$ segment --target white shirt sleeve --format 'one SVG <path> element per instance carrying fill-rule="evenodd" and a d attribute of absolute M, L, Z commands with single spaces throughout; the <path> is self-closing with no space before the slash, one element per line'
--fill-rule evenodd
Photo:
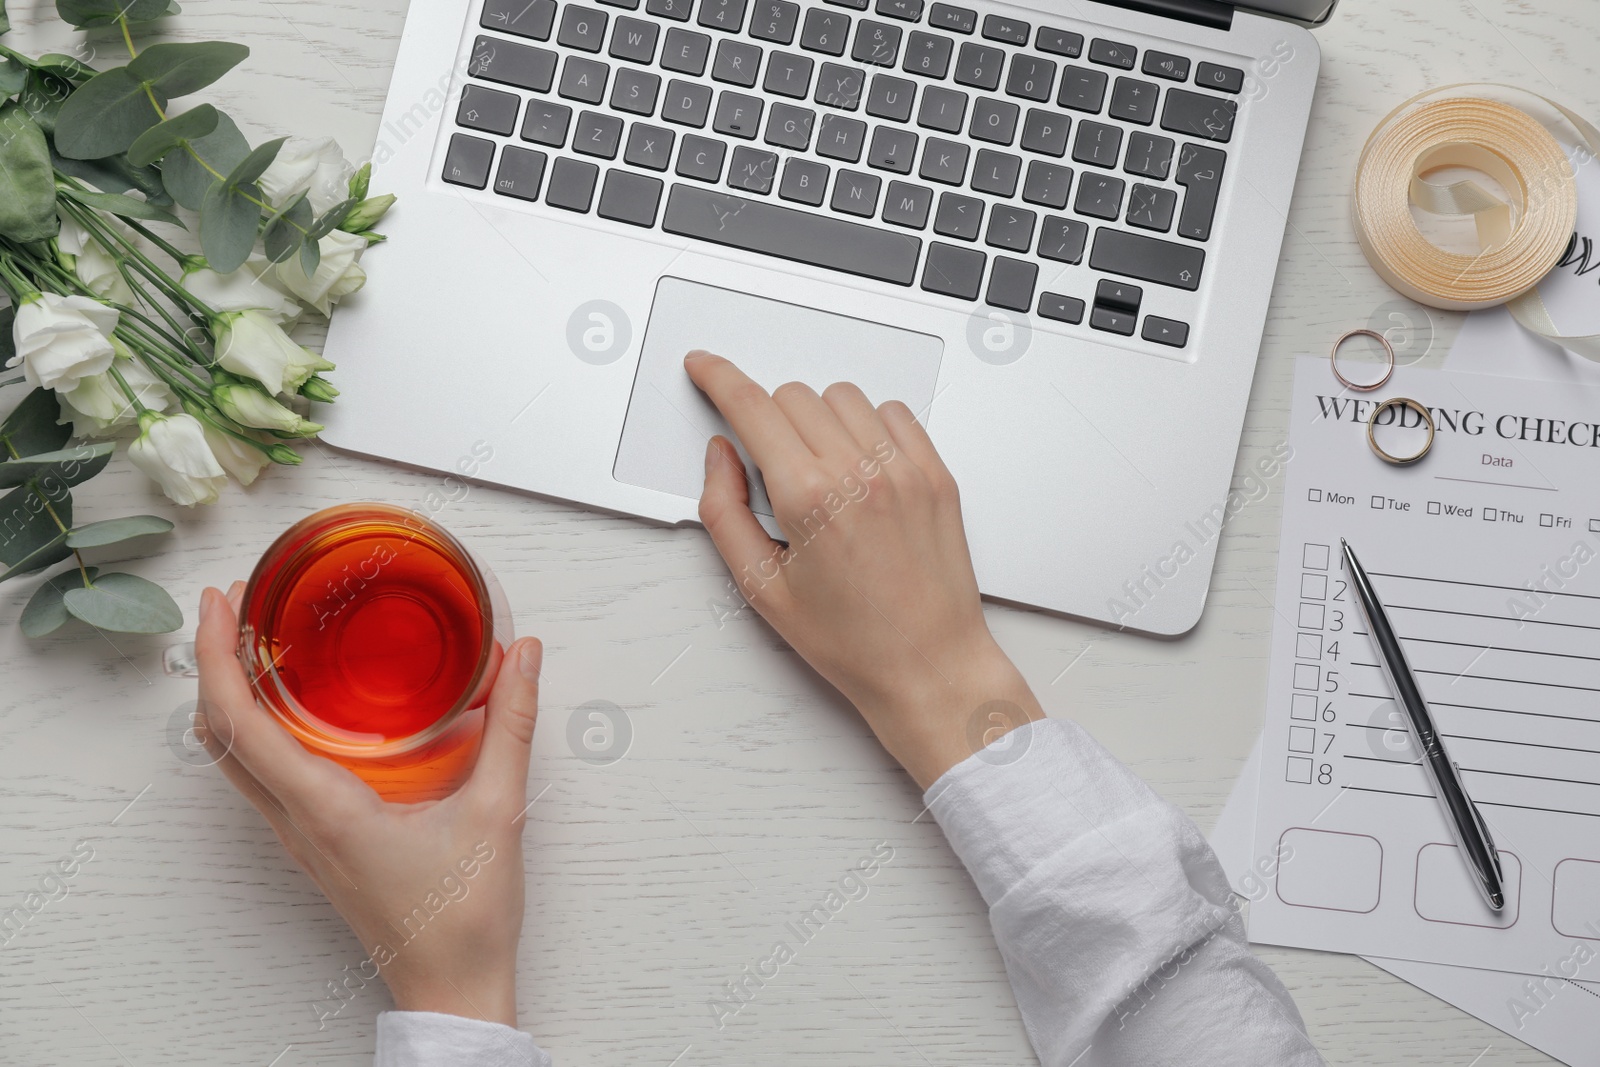
<path fill-rule="evenodd" d="M 991 924 L 1030 1039 L 1043 1067 L 1138 1067 L 1159 1063 L 1182 1063 L 1193 1067 L 1308 1066 L 1322 1064 L 1289 994 L 1270 969 L 1251 954 L 1225 875 L 1198 828 L 1071 721 L 1048 719 L 1022 726 L 945 773 L 924 797 L 990 909 Z"/>
<path fill-rule="evenodd" d="M 374 1067 L 551 1067 L 551 1057 L 536 1045 L 530 1035 L 502 1024 L 432 1012 L 391 1011 L 379 1013 Z"/>

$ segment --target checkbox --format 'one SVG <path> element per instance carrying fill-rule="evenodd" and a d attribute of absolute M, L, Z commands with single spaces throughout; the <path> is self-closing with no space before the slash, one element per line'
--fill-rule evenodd
<path fill-rule="evenodd" d="M 1370 504 L 1370 508 L 1380 510 L 1384 508 L 1384 497 L 1380 495 L 1375 495 L 1371 497 Z"/>
<path fill-rule="evenodd" d="M 1303 546 L 1303 567 L 1309 570 L 1327 570 L 1330 556 L 1330 549 L 1328 545 L 1308 543 Z"/>
<path fill-rule="evenodd" d="M 1432 515 L 1440 515 L 1442 510 L 1440 502 L 1434 501 L 1429 501 L 1427 504 L 1427 514 Z"/>
<path fill-rule="evenodd" d="M 1326 600 L 1327 586 L 1327 575 L 1303 574 L 1300 597 L 1305 600 Z"/>
<path fill-rule="evenodd" d="M 1307 694 L 1294 694 L 1292 698 L 1291 717 L 1296 720 L 1316 722 L 1318 713 L 1318 697 Z"/>
<path fill-rule="evenodd" d="M 1551 528 L 1554 524 L 1554 516 L 1549 513 L 1541 513 L 1540 518 L 1540 527 Z"/>
<path fill-rule="evenodd" d="M 1289 783 L 1302 784 L 1310 784 L 1312 777 L 1313 760 L 1300 756 L 1291 756 L 1287 758 L 1286 779 Z"/>
<path fill-rule="evenodd" d="M 1292 685 L 1295 690 L 1317 691 L 1320 687 L 1320 668 L 1316 665 L 1296 663 L 1294 668 Z"/>
<path fill-rule="evenodd" d="M 1319 489 L 1313 488 L 1308 490 L 1308 500 L 1311 502 L 1321 502 L 1323 498 L 1323 492 Z"/>
<path fill-rule="evenodd" d="M 1600 518 L 1589 519 L 1588 528 L 1589 532 L 1594 533 L 1600 533 Z"/>
<path fill-rule="evenodd" d="M 1296 657 L 1302 659 L 1321 660 L 1323 639 L 1321 634 L 1299 633 L 1296 640 Z"/>
<path fill-rule="evenodd" d="M 1316 746 L 1316 730 L 1310 727 L 1290 726 L 1288 746 L 1290 752 L 1299 752 L 1314 753 Z"/>
<path fill-rule="evenodd" d="M 1325 618 L 1325 605 L 1316 603 L 1301 603 L 1299 607 L 1298 627 L 1302 629 L 1313 630 L 1320 630 L 1324 628 Z"/>
<path fill-rule="evenodd" d="M 1490 507 L 1486 507 L 1482 509 L 1482 516 L 1484 521 L 1491 522 L 1497 521 L 1498 515 L 1497 509 Z"/>

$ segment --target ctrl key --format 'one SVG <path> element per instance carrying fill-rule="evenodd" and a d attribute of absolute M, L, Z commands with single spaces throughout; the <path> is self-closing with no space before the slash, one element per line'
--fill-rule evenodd
<path fill-rule="evenodd" d="M 508 145 L 504 150 L 495 177 L 493 189 L 498 194 L 530 201 L 537 199 L 548 157 L 542 152 Z"/>
<path fill-rule="evenodd" d="M 443 180 L 450 183 L 483 190 L 487 183 L 495 147 L 493 141 L 461 134 L 452 134 L 447 152 L 442 174 Z"/>
<path fill-rule="evenodd" d="M 1176 348 L 1182 348 L 1186 345 L 1190 326 L 1183 322 L 1151 315 L 1146 317 L 1141 334 L 1142 338 L 1147 341 Z"/>

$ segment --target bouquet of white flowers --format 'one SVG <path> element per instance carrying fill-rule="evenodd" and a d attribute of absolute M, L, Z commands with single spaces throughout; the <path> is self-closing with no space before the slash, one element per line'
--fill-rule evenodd
<path fill-rule="evenodd" d="M 128 63 L 100 71 L 59 53 L 31 58 L 0 44 L 0 295 L 0 362 L 22 374 L 0 384 L 34 387 L 0 425 L 0 582 L 72 557 L 75 565 L 43 583 L 24 610 L 21 627 L 30 635 L 46 634 L 74 617 L 104 629 L 162 633 L 182 625 L 181 612 L 161 588 L 134 575 L 98 572 L 80 552 L 171 529 L 170 521 L 149 515 L 73 525 L 71 489 L 105 467 L 117 437 L 129 437 L 128 456 L 178 505 L 212 503 L 230 475 L 248 485 L 268 463 L 298 464 L 300 457 L 286 442 L 316 434 L 309 404 L 331 402 L 338 392 L 323 375 L 333 366 L 291 339 L 288 330 L 308 310 L 323 315 L 366 281 L 360 260 L 393 196 L 368 197 L 369 166 L 354 172 L 331 140 L 276 139 L 252 148 L 229 117 L 204 102 L 180 111 L 171 103 L 216 81 L 249 55 L 244 46 L 222 42 L 134 44 L 137 27 L 177 11 L 171 0 L 56 0 L 59 16 L 78 28 L 114 27 L 128 50 Z M 185 251 L 183 234 L 197 223 L 199 251 Z M 0 35 L 10 28 L 0 0 Z"/>

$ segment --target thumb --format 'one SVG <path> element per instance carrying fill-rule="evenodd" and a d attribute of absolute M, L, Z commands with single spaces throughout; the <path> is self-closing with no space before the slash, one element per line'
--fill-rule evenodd
<path fill-rule="evenodd" d="M 542 643 L 533 637 L 514 642 L 503 659 L 488 701 L 483 737 L 477 762 L 467 787 L 492 804 L 519 807 L 525 795 L 532 740 L 537 716 L 539 674 L 542 666 Z"/>

